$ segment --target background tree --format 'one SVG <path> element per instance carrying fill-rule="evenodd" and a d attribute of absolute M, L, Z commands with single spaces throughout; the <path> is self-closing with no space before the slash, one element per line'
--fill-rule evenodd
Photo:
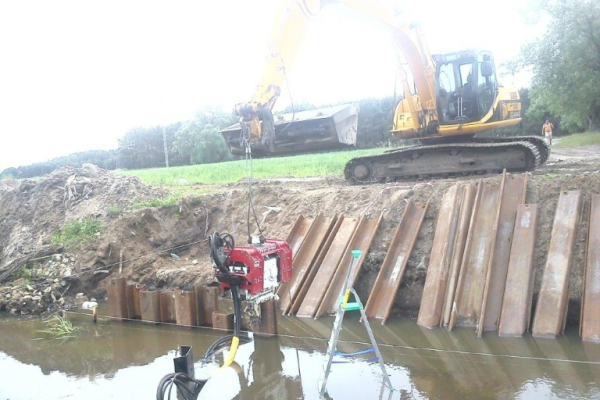
<path fill-rule="evenodd" d="M 210 163 L 229 160 L 233 158 L 220 132 L 221 129 L 235 122 L 235 117 L 231 114 L 215 108 L 205 108 L 196 113 L 194 120 L 183 123 L 174 136 L 173 147 L 175 153 L 187 164 L 199 164 Z"/>
<path fill-rule="evenodd" d="M 522 48 L 521 58 L 513 67 L 531 66 L 534 74 L 530 93 L 531 100 L 530 116 L 539 118 L 538 123 L 548 116 L 560 116 L 560 126 L 571 131 L 590 130 L 600 130 L 600 0 L 547 0 L 542 3 L 542 9 L 548 13 L 550 19 L 546 33 L 539 40 L 531 42 Z"/>
<path fill-rule="evenodd" d="M 113 170 L 117 168 L 117 152 L 114 150 L 89 150 L 91 151 L 80 152 L 61 157 L 55 158 L 44 162 L 31 164 L 31 165 L 8 168 L 4 170 L 0 174 L 0 179 L 22 179 L 45 175 L 51 173 L 56 169 L 64 166 L 79 167 L 84 163 L 91 163 L 99 166 L 105 169 Z"/>
<path fill-rule="evenodd" d="M 163 126 L 156 126 L 148 128 L 139 127 L 129 130 L 123 137 L 118 140 L 119 168 L 133 169 L 164 167 L 165 163 L 165 157 L 163 141 Z M 184 161 L 173 152 L 172 144 L 176 133 L 182 124 L 180 123 L 175 123 L 164 128 L 167 139 L 167 146 L 169 154 L 170 165 L 184 165 Z"/>

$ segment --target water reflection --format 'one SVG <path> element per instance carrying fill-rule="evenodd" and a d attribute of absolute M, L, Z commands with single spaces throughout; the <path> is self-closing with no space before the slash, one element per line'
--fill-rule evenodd
<path fill-rule="evenodd" d="M 193 347 L 197 378 L 212 376 L 199 399 L 318 399 L 318 391 L 332 319 L 312 320 L 280 318 L 280 337 L 255 341 L 241 346 L 236 357 L 238 367 L 216 375 L 220 360 L 206 366 L 199 363 L 204 350 L 222 334 L 208 329 L 145 324 L 137 322 L 117 323 L 100 318 L 98 324 L 92 325 L 90 316 L 70 316 L 75 325 L 82 328 L 75 339 L 64 341 L 45 339 L 36 331 L 44 328 L 39 319 L 0 318 L 0 399 L 46 399 L 69 398 L 101 399 L 112 398 L 143 399 L 154 398 L 156 386 L 163 375 L 172 371 L 178 345 L 185 344 Z M 428 330 L 411 321 L 390 321 L 386 326 L 372 325 L 395 391 L 391 392 L 382 387 L 381 372 L 377 364 L 360 361 L 334 365 L 328 384 L 329 397 L 336 399 L 551 399 L 600 399 L 600 345 L 581 342 L 574 331 L 558 339 L 500 338 L 492 332 L 478 339 L 473 330 L 461 329 L 450 332 L 443 329 Z M 357 319 L 346 317 L 337 350 L 345 352 L 359 351 L 369 347 L 366 332 Z"/>

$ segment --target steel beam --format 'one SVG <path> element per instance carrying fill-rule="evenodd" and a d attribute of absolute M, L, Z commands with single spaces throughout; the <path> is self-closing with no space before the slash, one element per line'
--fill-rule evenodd
<path fill-rule="evenodd" d="M 552 235 L 549 248 L 533 323 L 532 334 L 536 337 L 549 337 L 554 338 L 563 332 L 565 323 L 568 304 L 569 284 L 569 276 L 571 261 L 581 206 L 581 191 L 565 191 L 560 194 L 552 230 Z"/>

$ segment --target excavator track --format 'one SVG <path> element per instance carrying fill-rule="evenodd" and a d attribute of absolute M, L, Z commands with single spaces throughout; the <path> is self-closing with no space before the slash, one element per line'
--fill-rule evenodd
<path fill-rule="evenodd" d="M 524 141 L 528 142 L 536 146 L 538 150 L 540 157 L 539 165 L 545 164 L 550 154 L 550 148 L 548 144 L 545 139 L 539 136 L 513 136 L 509 137 L 489 138 L 473 138 L 471 142 L 484 144 L 493 143 L 511 143 L 515 142 Z"/>
<path fill-rule="evenodd" d="M 352 184 L 365 184 L 390 180 L 458 176 L 501 172 L 505 169 L 510 172 L 527 171 L 532 171 L 548 159 L 549 149 L 543 140 L 539 142 L 529 138 L 540 139 L 535 137 L 518 137 L 511 140 L 481 139 L 468 143 L 461 143 L 415 146 L 409 148 L 389 151 L 376 155 L 353 158 L 345 166 L 344 174 L 347 181 Z"/>

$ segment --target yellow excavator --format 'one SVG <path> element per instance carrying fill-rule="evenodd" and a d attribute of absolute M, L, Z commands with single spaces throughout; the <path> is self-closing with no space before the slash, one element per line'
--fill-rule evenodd
<path fill-rule="evenodd" d="M 521 122 L 521 104 L 518 90 L 500 86 L 497 80 L 493 55 L 488 51 L 467 50 L 443 55 L 431 55 L 419 27 L 412 27 L 398 20 L 393 4 L 388 0 L 339 0 L 331 3 L 339 3 L 351 8 L 388 28 L 405 61 L 405 66 L 401 78 L 403 97 L 396 106 L 391 134 L 398 139 L 416 139 L 417 145 L 368 156 L 351 159 L 345 167 L 345 178 L 351 183 L 365 183 L 407 178 L 487 173 L 505 170 L 512 171 L 533 170 L 547 160 L 550 150 L 545 141 L 539 136 L 526 136 L 495 138 L 478 138 L 474 135 L 493 129 L 514 126 Z M 354 105 L 331 107 L 323 109 L 278 115 L 273 115 L 272 110 L 286 80 L 286 67 L 292 64 L 298 48 L 311 20 L 321 9 L 321 0 L 289 0 L 283 2 L 272 31 L 271 55 L 265 67 L 260 84 L 249 102 L 235 105 L 240 122 L 221 131 L 232 154 L 244 154 L 249 148 L 254 155 L 295 154 L 347 147 L 356 144 L 358 107 Z"/>

